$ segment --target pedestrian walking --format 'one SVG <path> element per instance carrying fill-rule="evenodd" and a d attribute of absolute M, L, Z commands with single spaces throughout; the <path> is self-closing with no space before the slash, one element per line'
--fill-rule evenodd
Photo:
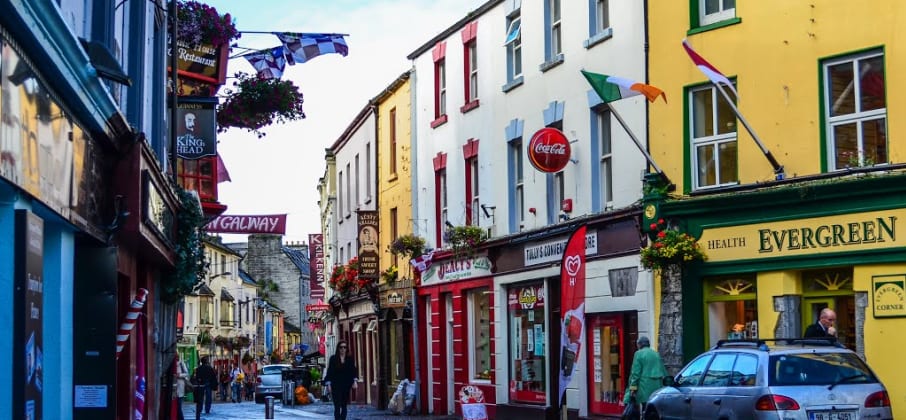
<path fill-rule="evenodd" d="M 231 400 L 235 403 L 241 403 L 241 388 L 243 384 L 244 380 L 244 374 L 240 366 L 238 365 L 231 371 L 230 376 L 232 392 Z"/>
<path fill-rule="evenodd" d="M 177 352 L 175 360 L 174 384 L 176 393 L 177 407 L 177 420 L 184 420 L 184 417 L 182 409 L 182 405 L 186 390 L 186 383 L 189 378 L 189 372 L 187 366 L 181 359 Z"/>
<path fill-rule="evenodd" d="M 209 365 L 209 361 L 207 357 L 202 357 L 200 365 L 195 369 L 193 383 L 195 387 L 194 392 L 194 397 L 196 401 L 196 419 L 199 419 L 203 407 L 206 414 L 210 414 L 213 395 L 213 389 L 217 384 L 217 376 L 213 368 Z"/>
<path fill-rule="evenodd" d="M 663 386 L 663 378 L 667 376 L 667 372 L 663 362 L 658 352 L 650 348 L 650 340 L 645 336 L 640 336 L 637 341 L 638 350 L 634 354 L 629 381 L 629 392 L 625 392 L 624 403 L 628 405 L 634 398 L 637 404 L 642 404 L 641 412 L 643 412 L 649 398 L 653 392 Z"/>
<path fill-rule="evenodd" d="M 354 360 L 347 354 L 348 346 L 346 342 L 340 341 L 337 346 L 335 354 L 329 359 L 327 372 L 325 378 L 325 383 L 327 390 L 331 395 L 334 407 L 334 416 L 335 420 L 346 420 L 348 412 L 348 405 L 351 391 L 357 389 L 358 373 Z"/>

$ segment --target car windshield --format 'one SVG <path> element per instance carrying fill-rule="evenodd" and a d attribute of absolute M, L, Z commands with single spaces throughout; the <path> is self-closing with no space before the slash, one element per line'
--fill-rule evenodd
<path fill-rule="evenodd" d="M 877 379 L 862 360 L 855 353 L 830 352 L 826 353 L 805 353 L 770 356 L 770 369 L 769 382 L 770 386 L 811 385 L 833 385 L 843 383 L 877 383 Z"/>
<path fill-rule="evenodd" d="M 275 374 L 279 374 L 288 367 L 283 366 L 279 366 L 275 365 L 276 366 L 265 366 L 262 371 L 263 376 L 264 375 Z"/>

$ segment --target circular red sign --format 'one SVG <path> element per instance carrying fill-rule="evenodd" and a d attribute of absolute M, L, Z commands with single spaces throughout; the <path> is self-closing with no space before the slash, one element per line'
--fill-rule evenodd
<path fill-rule="evenodd" d="M 531 163 L 534 167 L 540 171 L 550 173 L 557 172 L 563 169 L 569 161 L 571 154 L 571 150 L 570 143 L 564 134 L 559 130 L 550 127 L 546 127 L 539 130 L 533 135 L 527 149 L 528 156 Z"/>

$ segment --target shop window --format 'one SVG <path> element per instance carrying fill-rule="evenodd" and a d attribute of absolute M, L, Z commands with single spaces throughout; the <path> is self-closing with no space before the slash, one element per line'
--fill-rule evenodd
<path fill-rule="evenodd" d="M 592 415 L 616 415 L 622 412 L 622 403 L 627 379 L 624 374 L 628 355 L 624 356 L 623 350 L 626 337 L 622 321 L 622 315 L 592 315 L 588 316 L 587 349 L 589 364 L 589 410 Z"/>
<path fill-rule="evenodd" d="M 705 300 L 707 309 L 707 319 L 709 327 L 709 346 L 714 346 L 720 339 L 749 339 L 758 337 L 756 282 L 754 275 L 747 275 L 707 279 Z"/>
<path fill-rule="evenodd" d="M 491 380 L 491 369 L 490 362 L 491 358 L 490 337 L 490 296 L 491 292 L 489 288 L 485 287 L 472 290 L 468 295 L 469 310 L 471 314 L 469 318 L 469 334 L 471 338 L 470 353 L 470 378 L 474 380 Z"/>
<path fill-rule="evenodd" d="M 510 355 L 511 355 L 509 384 L 510 400 L 514 402 L 546 404 L 547 386 L 545 375 L 547 365 L 545 343 L 547 325 L 544 304 L 544 291 L 543 284 L 537 283 L 511 288 L 508 292 L 508 308 L 510 340 Z"/>
<path fill-rule="evenodd" d="M 834 325 L 837 331 L 837 338 L 846 347 L 855 350 L 856 346 L 855 299 L 853 288 L 853 272 L 851 267 L 844 268 L 802 271 L 801 277 L 803 294 L 802 311 L 802 325 L 803 331 L 811 324 L 817 322 L 822 309 L 827 308 L 834 310 L 836 314 L 836 321 Z"/>

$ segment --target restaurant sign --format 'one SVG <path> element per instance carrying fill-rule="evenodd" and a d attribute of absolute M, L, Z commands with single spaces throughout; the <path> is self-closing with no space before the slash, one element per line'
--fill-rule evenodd
<path fill-rule="evenodd" d="M 893 275 L 873 276 L 872 281 L 873 314 L 875 318 L 906 317 L 906 274 Z"/>
<path fill-rule="evenodd" d="M 896 237 L 899 220 L 906 218 L 906 209 L 887 210 L 803 219 L 780 221 L 716 228 L 705 228 L 698 242 L 707 255 L 710 262 L 716 262 L 811 255 L 818 255 L 826 253 L 861 251 L 900 248 L 906 246 L 906 239 Z"/>

